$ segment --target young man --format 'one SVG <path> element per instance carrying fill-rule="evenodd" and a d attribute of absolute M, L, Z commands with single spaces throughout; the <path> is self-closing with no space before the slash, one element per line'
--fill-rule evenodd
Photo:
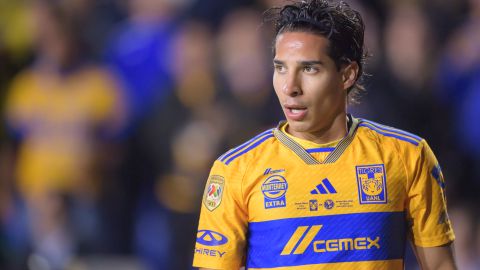
<path fill-rule="evenodd" d="M 238 269 L 244 265 L 250 269 L 403 269 L 406 238 L 412 241 L 421 269 L 455 269 L 452 247 L 454 236 L 446 210 L 445 183 L 438 163 L 426 142 L 413 134 L 352 116 L 346 113 L 347 99 L 358 86 L 357 82 L 362 73 L 364 25 L 359 14 L 344 3 L 332 4 L 323 0 L 308 0 L 283 7 L 276 17 L 276 29 L 273 84 L 287 120 L 222 155 L 214 164 L 205 189 L 195 251 L 194 266 L 210 269 Z"/>

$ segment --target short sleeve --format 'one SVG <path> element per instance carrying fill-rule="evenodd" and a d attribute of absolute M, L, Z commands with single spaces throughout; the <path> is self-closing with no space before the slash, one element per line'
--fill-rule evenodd
<path fill-rule="evenodd" d="M 202 267 L 216 269 L 239 269 L 244 263 L 246 250 L 247 216 L 242 194 L 242 183 L 243 173 L 241 169 L 237 168 L 232 164 L 228 166 L 216 160 L 210 174 L 204 192 L 195 248 L 193 265 L 197 267 Z"/>
<path fill-rule="evenodd" d="M 27 74 L 21 74 L 14 79 L 12 84 L 9 89 L 6 101 L 6 106 L 5 110 L 6 119 L 9 125 L 14 131 L 18 132 L 22 130 L 27 126 L 29 121 L 35 113 L 36 103 L 35 104 L 36 93 L 32 90 L 33 88 L 31 75 Z"/>
<path fill-rule="evenodd" d="M 415 154 L 410 155 L 407 165 L 411 173 L 411 183 L 408 188 L 407 211 L 407 217 L 410 227 L 410 235 L 414 244 L 423 247 L 431 247 L 440 246 L 452 242 L 455 238 L 451 224 L 447 212 L 447 208 L 445 188 L 445 182 L 439 164 L 432 151 L 426 142 L 422 140 Z"/>

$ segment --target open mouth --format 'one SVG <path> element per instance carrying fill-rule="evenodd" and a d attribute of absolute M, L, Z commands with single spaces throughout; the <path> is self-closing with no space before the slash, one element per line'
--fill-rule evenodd
<path fill-rule="evenodd" d="M 305 108 L 287 108 L 290 112 L 294 114 L 298 114 L 302 113 L 307 109 Z"/>
<path fill-rule="evenodd" d="M 285 113 L 287 118 L 293 120 L 299 121 L 303 119 L 306 115 L 307 111 L 307 108 L 306 107 L 298 106 L 291 106 L 287 105 L 283 108 L 285 108 Z"/>

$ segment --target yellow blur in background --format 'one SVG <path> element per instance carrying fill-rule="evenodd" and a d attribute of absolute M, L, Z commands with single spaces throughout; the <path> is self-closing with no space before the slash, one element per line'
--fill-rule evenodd
<path fill-rule="evenodd" d="M 0 269 L 173 269 L 191 269 L 191 265 L 202 192 L 212 163 L 221 154 L 266 129 L 275 126 L 283 117 L 272 87 L 272 28 L 261 19 L 264 9 L 283 4 L 283 0 L 101 0 L 0 0 L 0 105 L 3 120 L 0 126 Z M 366 64 L 365 91 L 359 103 L 348 107 L 351 114 L 412 132 L 428 140 L 440 163 L 446 180 L 451 219 L 457 235 L 456 246 L 459 269 L 479 269 L 480 233 L 479 199 L 480 183 L 480 128 L 476 123 L 480 114 L 480 2 L 475 0 L 371 1 L 349 0 L 349 4 L 360 11 L 366 24 L 365 43 L 370 56 Z M 406 269 L 418 269 L 411 251 L 407 251 Z"/>

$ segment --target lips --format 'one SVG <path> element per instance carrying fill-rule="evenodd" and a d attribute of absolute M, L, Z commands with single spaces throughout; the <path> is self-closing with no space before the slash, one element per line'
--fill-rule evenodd
<path fill-rule="evenodd" d="M 287 119 L 295 121 L 300 121 L 304 119 L 307 113 L 307 107 L 306 107 L 299 105 L 284 105 L 284 109 Z"/>

